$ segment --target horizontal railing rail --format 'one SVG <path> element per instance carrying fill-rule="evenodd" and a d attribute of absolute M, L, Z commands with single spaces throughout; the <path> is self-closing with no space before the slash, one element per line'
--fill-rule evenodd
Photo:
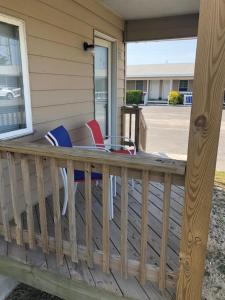
<path fill-rule="evenodd" d="M 70 256 L 73 262 L 85 260 L 90 268 L 97 264 L 102 266 L 102 271 L 108 273 L 110 269 L 120 270 L 124 278 L 128 276 L 138 276 L 141 283 L 145 284 L 146 280 L 157 282 L 162 290 L 167 286 L 175 285 L 176 278 L 176 272 L 168 271 L 166 267 L 167 261 L 167 246 L 168 242 L 170 198 L 172 184 L 183 185 L 186 162 L 162 158 L 158 158 L 148 155 L 144 157 L 124 155 L 117 155 L 110 153 L 64 148 L 59 148 L 38 144 L 24 144 L 12 142 L 0 142 L 0 207 L 1 211 L 0 234 L 4 236 L 6 241 L 16 240 L 18 245 L 28 244 L 30 248 L 41 247 L 44 253 L 55 252 L 58 264 L 62 264 L 64 255 Z M 149 181 L 163 182 L 164 188 L 162 229 L 160 253 L 160 262 L 158 267 L 150 264 L 147 257 L 148 231 L 148 215 Z M 140 258 L 134 259 L 128 256 L 128 179 L 138 179 L 142 184 L 141 219 Z M 121 177 L 121 219 L 120 242 L 120 255 L 115 255 L 110 252 L 109 194 L 110 175 L 115 175 Z M 92 202 L 92 194 L 91 173 L 96 171 L 102 173 L 102 250 L 94 250 L 93 243 Z M 84 171 L 85 175 L 84 189 L 85 207 L 85 245 L 79 245 L 77 241 L 77 229 L 74 184 L 74 169 Z M 68 193 L 68 222 L 69 238 L 65 240 L 62 233 L 62 226 L 63 218 L 60 207 L 60 176 L 59 169 L 63 167 L 67 169 Z M 48 221 L 46 209 L 46 184 L 47 176 L 50 183 L 51 189 L 49 190 L 52 195 L 54 220 L 54 236 L 48 232 Z M 35 232 L 34 225 L 33 206 L 38 203 L 41 229 L 40 233 Z M 22 227 L 21 214 L 26 212 L 27 228 Z M 17 198 L 22 194 L 24 203 Z M 14 225 L 10 222 L 14 219 Z"/>

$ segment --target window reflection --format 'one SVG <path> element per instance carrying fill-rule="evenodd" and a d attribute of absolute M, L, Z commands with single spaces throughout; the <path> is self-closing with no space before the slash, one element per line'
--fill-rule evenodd
<path fill-rule="evenodd" d="M 102 131 L 104 136 L 106 136 L 109 134 L 108 131 L 108 51 L 107 47 L 95 46 L 95 116 L 100 125 Z"/>
<path fill-rule="evenodd" d="M 22 68 L 21 57 L 20 43 L 19 34 L 19 27 L 17 26 L 2 22 L 0 22 L 0 134 L 21 129 L 26 128 L 25 106 Z"/>

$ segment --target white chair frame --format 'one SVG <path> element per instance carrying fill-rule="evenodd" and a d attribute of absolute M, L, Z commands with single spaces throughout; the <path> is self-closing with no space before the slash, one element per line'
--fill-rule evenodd
<path fill-rule="evenodd" d="M 63 184 L 64 190 L 64 202 L 62 212 L 63 217 L 66 213 L 67 208 L 68 204 L 68 183 L 67 174 L 65 168 L 60 168 L 60 173 L 62 177 Z M 114 216 L 113 201 L 113 197 L 114 193 L 113 189 L 114 183 L 114 176 L 110 174 L 109 196 L 109 219 L 112 220 Z M 109 150 L 102 148 L 97 148 L 94 146 L 73 146 L 73 148 L 78 149 L 82 149 L 107 152 L 111 152 Z M 49 142 L 51 145 L 55 146 L 53 142 L 53 140 L 58 147 L 59 147 L 57 140 L 54 137 L 49 131 L 48 133 L 51 137 L 51 140 L 46 133 L 45 137 Z M 78 184 L 78 182 L 74 182 L 74 193 L 75 195 L 77 190 Z"/>

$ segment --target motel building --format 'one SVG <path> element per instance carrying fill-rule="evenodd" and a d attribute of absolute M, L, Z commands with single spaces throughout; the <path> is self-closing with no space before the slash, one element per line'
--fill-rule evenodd
<path fill-rule="evenodd" d="M 142 90 L 144 94 L 144 98 L 143 100 L 145 104 L 150 103 L 168 103 L 168 95 L 171 90 L 178 91 L 182 94 L 187 95 L 192 94 L 194 73 L 194 63 L 167 63 L 165 64 L 155 64 L 137 65 L 133 65 L 127 66 L 127 91 L 132 90 Z"/>

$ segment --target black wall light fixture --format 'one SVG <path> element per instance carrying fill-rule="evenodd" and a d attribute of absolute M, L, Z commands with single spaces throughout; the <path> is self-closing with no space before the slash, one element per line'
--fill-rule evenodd
<path fill-rule="evenodd" d="M 92 50 L 93 52 L 95 45 L 93 44 L 89 44 L 86 42 L 84 42 L 83 45 L 83 47 L 85 51 Z"/>

